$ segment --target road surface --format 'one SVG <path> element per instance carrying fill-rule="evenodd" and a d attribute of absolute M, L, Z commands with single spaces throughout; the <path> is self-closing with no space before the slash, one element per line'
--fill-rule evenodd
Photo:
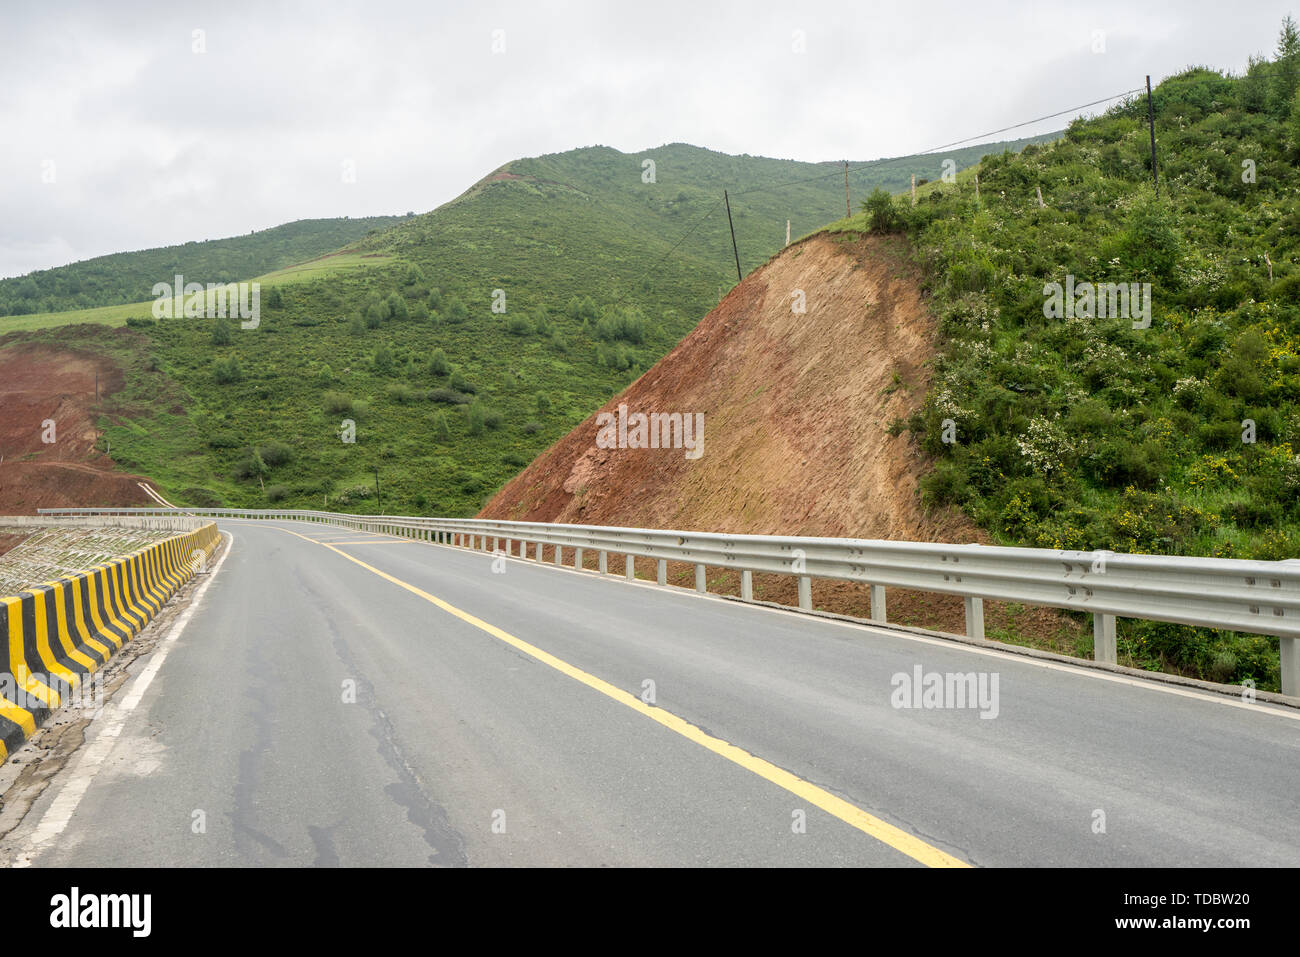
<path fill-rule="evenodd" d="M 1300 861 L 1300 713 L 909 634 L 812 617 L 513 559 L 494 563 L 492 555 L 310 524 L 222 521 L 233 543 L 207 574 L 182 631 L 130 665 L 133 675 L 0 849 L 8 862 L 41 866 L 276 866 L 739 865 L 968 866 L 1293 865 Z M 976 674 L 998 693 L 979 707 L 895 707 L 924 702 L 899 686 L 920 673 Z"/>

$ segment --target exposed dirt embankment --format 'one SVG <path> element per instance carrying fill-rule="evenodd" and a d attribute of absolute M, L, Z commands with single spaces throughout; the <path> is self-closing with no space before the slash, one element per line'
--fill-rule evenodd
<path fill-rule="evenodd" d="M 95 426 L 96 376 L 101 399 L 122 387 L 122 374 L 109 359 L 51 344 L 18 342 L 0 348 L 0 514 L 30 514 L 43 507 L 151 505 L 151 501 L 136 484 L 140 477 L 113 471 L 113 461 L 95 449 L 99 434 Z"/>
<path fill-rule="evenodd" d="M 912 412 L 922 401 L 930 383 L 936 329 L 903 242 L 872 237 L 852 241 L 821 234 L 789 248 L 738 286 L 668 355 L 599 411 L 613 413 L 704 413 L 703 455 L 691 460 L 683 449 L 601 448 L 597 442 L 598 412 L 547 451 L 489 501 L 481 516 L 520 520 L 757 533 L 984 543 L 988 537 L 957 511 L 923 509 L 916 486 L 928 464 L 909 438 L 889 436 L 889 422 Z M 961 599 L 889 591 L 890 620 L 961 632 Z M 815 605 L 853 615 L 866 612 L 865 589 L 845 583 L 815 582 Z M 794 603 L 794 580 L 775 576 L 755 588 L 759 598 Z M 1022 615 L 1016 630 L 1056 633 L 1062 622 L 1054 613 L 1034 611 Z M 991 635 L 1010 622 L 1008 610 L 989 608 L 985 615 Z M 736 591 L 737 585 L 721 574 L 710 589 Z M 678 569 L 683 584 L 689 569 Z"/>

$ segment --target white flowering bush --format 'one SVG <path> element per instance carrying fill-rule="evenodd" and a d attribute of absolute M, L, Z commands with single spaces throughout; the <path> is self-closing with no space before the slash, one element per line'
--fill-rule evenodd
<path fill-rule="evenodd" d="M 1039 416 L 1032 418 L 1026 432 L 1016 441 L 1020 452 L 1032 470 L 1047 477 L 1064 469 L 1076 450 L 1076 444 L 1061 425 L 1058 414 L 1050 420 Z"/>

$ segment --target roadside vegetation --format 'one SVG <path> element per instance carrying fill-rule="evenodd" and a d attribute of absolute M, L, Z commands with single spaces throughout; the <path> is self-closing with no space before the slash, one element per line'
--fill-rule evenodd
<path fill-rule="evenodd" d="M 937 459 L 923 486 L 928 502 L 958 504 L 1002 543 L 1054 548 L 1282 560 L 1300 557 L 1300 178 L 1300 39 L 1288 18 L 1273 59 L 1259 58 L 1242 77 L 1198 67 L 1166 80 L 1153 93 L 1160 195 L 1153 187 L 1145 95 L 1120 104 L 1096 119 L 1075 122 L 1061 141 L 991 157 L 953 183 L 928 183 L 917 205 L 879 193 L 868 199 L 861 214 L 832 227 L 840 231 L 906 231 L 925 269 L 944 343 L 924 409 L 892 429 L 915 438 Z M 1171 665 L 1214 679 L 1277 686 L 1277 640 L 1123 621 L 1120 645 L 1140 664 Z M 1045 316 L 1046 286 L 1070 277 L 1077 283 L 1151 284 L 1149 328 L 1141 317 Z"/>

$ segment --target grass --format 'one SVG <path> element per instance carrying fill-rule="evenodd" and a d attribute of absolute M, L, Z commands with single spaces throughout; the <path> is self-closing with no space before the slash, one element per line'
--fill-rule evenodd
<path fill-rule="evenodd" d="M 922 409 L 896 430 L 935 456 L 935 468 L 920 483 L 927 503 L 958 505 L 999 543 L 1051 548 L 1282 560 L 1300 556 L 1300 143 L 1300 103 L 1294 90 L 1276 92 L 1256 76 L 1234 77 L 1198 67 L 1163 81 L 1154 93 L 1161 191 L 1152 190 L 1146 100 L 1124 102 L 1092 120 L 1074 122 L 1061 141 L 988 158 L 978 168 L 980 196 L 975 198 L 973 169 L 950 183 L 926 184 L 914 208 L 907 194 L 886 203 L 880 218 L 866 211 L 832 224 L 831 232 L 854 235 L 878 229 L 887 218 L 899 220 L 923 269 L 942 338 L 934 381 Z M 1119 653 L 1139 666 L 1278 687 L 1277 639 L 1125 620 L 1119 624 Z M 1070 277 L 1089 283 L 1151 284 L 1150 324 L 1140 317 L 1055 316 L 1045 309 L 1050 285 Z"/>

